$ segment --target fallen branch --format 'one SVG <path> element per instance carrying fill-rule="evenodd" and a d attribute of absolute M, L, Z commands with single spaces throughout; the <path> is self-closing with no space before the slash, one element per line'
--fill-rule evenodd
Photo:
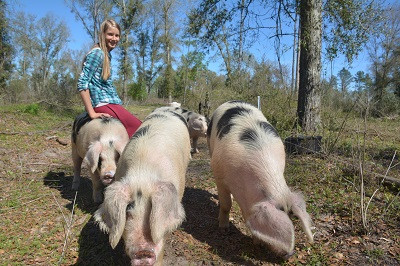
<path fill-rule="evenodd" d="M 383 179 L 383 184 L 388 186 L 389 184 L 390 186 L 393 185 L 397 187 L 400 187 L 400 179 L 392 177 L 387 176 L 385 177 L 386 176 L 379 174 L 375 174 L 379 177 L 383 178 L 384 180 Z"/>
<path fill-rule="evenodd" d="M 59 136 L 54 136 L 56 135 L 52 136 L 46 137 L 46 140 L 50 140 L 55 139 L 55 141 L 64 146 L 68 145 L 68 142 L 63 140 L 61 140 L 57 137 Z"/>

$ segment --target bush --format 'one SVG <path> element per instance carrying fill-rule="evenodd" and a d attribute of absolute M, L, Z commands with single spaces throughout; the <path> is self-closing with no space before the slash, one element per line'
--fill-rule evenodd
<path fill-rule="evenodd" d="M 40 107 L 38 103 L 32 103 L 34 104 L 30 104 L 21 108 L 21 110 L 23 113 L 27 113 L 32 115 L 36 115 L 36 117 L 39 113 L 40 109 Z"/>

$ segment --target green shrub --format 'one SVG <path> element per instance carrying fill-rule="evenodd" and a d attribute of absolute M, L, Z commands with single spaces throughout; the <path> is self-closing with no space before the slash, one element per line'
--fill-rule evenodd
<path fill-rule="evenodd" d="M 33 115 L 38 115 L 38 114 L 40 110 L 40 108 L 39 104 L 35 103 L 31 104 L 30 104 L 21 108 L 21 110 L 23 113 L 27 113 Z"/>

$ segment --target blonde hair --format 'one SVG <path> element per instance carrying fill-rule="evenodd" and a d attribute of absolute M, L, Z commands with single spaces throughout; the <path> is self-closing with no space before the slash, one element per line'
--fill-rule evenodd
<path fill-rule="evenodd" d="M 101 48 L 104 54 L 103 65 L 102 72 L 102 76 L 103 80 L 107 80 L 110 76 L 111 72 L 110 61 L 110 59 L 108 55 L 109 53 L 107 48 L 105 34 L 107 30 L 111 27 L 113 27 L 117 28 L 119 32 L 121 32 L 120 27 L 117 22 L 111 19 L 108 19 L 103 22 L 100 27 L 99 38 L 99 43 L 97 47 Z"/>

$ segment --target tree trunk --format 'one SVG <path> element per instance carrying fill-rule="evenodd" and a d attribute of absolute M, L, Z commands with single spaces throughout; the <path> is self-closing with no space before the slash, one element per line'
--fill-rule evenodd
<path fill-rule="evenodd" d="M 320 106 L 321 102 L 320 95 L 320 81 L 321 59 L 322 18 L 322 0 L 300 0 L 300 77 L 297 114 L 300 127 L 306 132 L 315 132 L 319 127 L 321 123 L 320 112 Z"/>

